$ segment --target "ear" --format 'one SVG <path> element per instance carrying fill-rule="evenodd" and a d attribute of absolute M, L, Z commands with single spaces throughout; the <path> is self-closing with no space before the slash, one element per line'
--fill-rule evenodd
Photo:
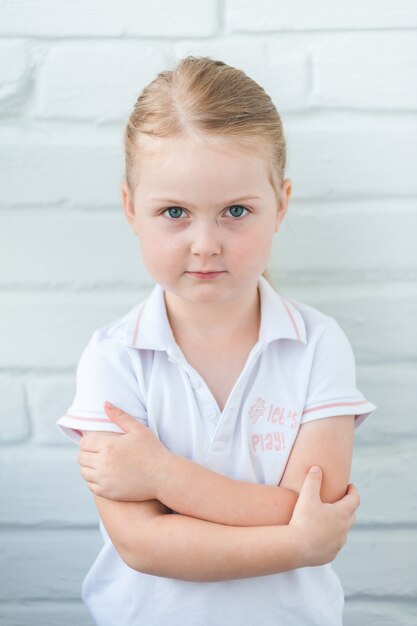
<path fill-rule="evenodd" d="M 136 234 L 137 234 L 137 230 L 135 218 L 135 211 L 134 202 L 131 196 L 131 193 L 128 187 L 127 182 L 125 177 L 124 177 L 121 184 L 121 193 L 124 213 L 127 220 Z"/>
<path fill-rule="evenodd" d="M 290 179 L 286 179 L 282 182 L 279 199 L 279 204 L 277 212 L 276 221 L 275 232 L 277 232 L 286 214 L 288 207 L 289 201 L 292 191 L 292 182 Z"/>

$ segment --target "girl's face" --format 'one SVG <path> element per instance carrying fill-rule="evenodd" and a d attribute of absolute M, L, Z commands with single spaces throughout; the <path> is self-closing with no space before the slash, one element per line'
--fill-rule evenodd
<path fill-rule="evenodd" d="M 139 240 L 144 263 L 153 279 L 164 288 L 187 300 L 195 302 L 220 302 L 239 296 L 254 286 L 267 265 L 273 237 L 285 215 L 291 191 L 291 181 L 285 180 L 282 186 L 279 206 L 273 189 L 268 179 L 266 160 L 254 152 L 244 151 L 230 138 L 219 143 L 173 138 L 159 140 L 148 137 L 142 144 L 139 175 L 133 197 L 131 197 L 124 180 L 121 187 L 125 214 Z M 205 279 L 193 276 L 190 272 L 209 272 L 222 272 L 218 277 Z"/>

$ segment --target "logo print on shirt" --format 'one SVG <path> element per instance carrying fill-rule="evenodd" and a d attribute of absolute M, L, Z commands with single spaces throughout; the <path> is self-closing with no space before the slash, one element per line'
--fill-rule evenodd
<path fill-rule="evenodd" d="M 297 412 L 283 407 L 278 407 L 271 403 L 268 407 L 265 399 L 258 397 L 254 403 L 250 407 L 248 413 L 248 417 L 251 423 L 255 425 L 262 417 L 262 423 L 277 424 L 295 429 L 298 425 Z M 275 430 L 271 432 L 260 432 L 251 434 L 251 447 L 254 452 L 270 450 L 280 451 L 286 448 L 285 441 L 285 433 L 281 430 Z"/>
<path fill-rule="evenodd" d="M 264 399 L 258 397 L 253 405 L 250 406 L 248 413 L 249 418 L 252 423 L 255 424 L 258 420 L 265 412 L 265 400 L 262 400 Z"/>

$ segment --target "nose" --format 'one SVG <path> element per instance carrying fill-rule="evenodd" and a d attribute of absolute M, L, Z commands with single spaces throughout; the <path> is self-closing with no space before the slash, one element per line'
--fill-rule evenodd
<path fill-rule="evenodd" d="M 192 254 L 203 256 L 209 256 L 220 253 L 222 248 L 220 238 L 219 226 L 215 223 L 211 222 L 207 220 L 197 225 L 193 228 L 191 248 Z"/>

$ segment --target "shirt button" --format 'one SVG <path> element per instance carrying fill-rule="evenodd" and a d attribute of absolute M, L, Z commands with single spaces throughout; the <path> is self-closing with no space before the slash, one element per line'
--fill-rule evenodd
<path fill-rule="evenodd" d="M 214 418 L 216 414 L 215 410 L 212 408 L 207 408 L 205 412 L 206 417 L 210 418 Z"/>
<path fill-rule="evenodd" d="M 191 382 L 192 387 L 194 388 L 198 388 L 200 385 L 200 381 L 197 379 L 192 379 Z"/>

